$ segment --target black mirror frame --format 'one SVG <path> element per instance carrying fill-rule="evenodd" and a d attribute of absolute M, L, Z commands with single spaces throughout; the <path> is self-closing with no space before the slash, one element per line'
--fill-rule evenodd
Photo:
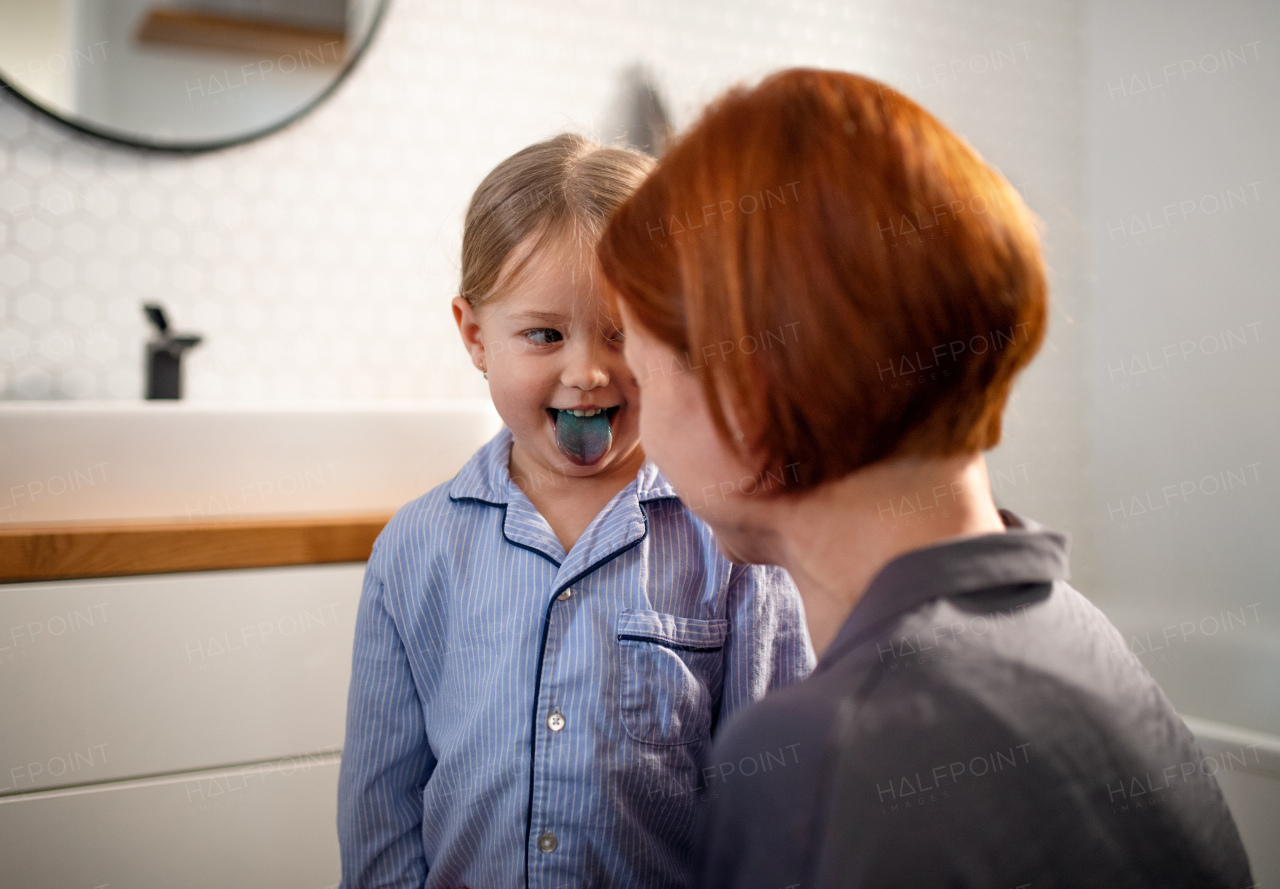
<path fill-rule="evenodd" d="M 215 151 L 248 143 L 280 131 L 307 115 L 330 97 L 348 77 L 367 52 L 380 27 L 392 0 L 378 0 L 379 5 L 370 22 L 367 33 L 353 56 L 329 85 L 311 101 L 283 119 L 243 136 L 216 141 L 163 143 L 140 138 L 65 117 L 32 98 L 10 83 L 0 69 L 0 93 L 9 92 L 30 107 L 74 131 L 114 144 L 150 151 L 177 154 L 193 154 Z"/>

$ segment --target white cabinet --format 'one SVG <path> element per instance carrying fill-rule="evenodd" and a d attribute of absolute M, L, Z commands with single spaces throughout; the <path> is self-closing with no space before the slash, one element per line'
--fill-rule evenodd
<path fill-rule="evenodd" d="M 336 830 L 337 755 L 293 758 L 254 766 L 8 798 L 0 804 L 0 885 L 14 889 L 108 889 L 227 889 L 233 887 L 324 889 L 339 883 L 339 861 Z"/>
<path fill-rule="evenodd" d="M 98 886 L 298 885 L 316 889 L 337 882 L 336 775 L 343 737 L 355 618 L 364 565 L 344 564 L 0 586 L 0 695 L 6 715 L 0 722 L 0 851 L 6 886 Z"/>

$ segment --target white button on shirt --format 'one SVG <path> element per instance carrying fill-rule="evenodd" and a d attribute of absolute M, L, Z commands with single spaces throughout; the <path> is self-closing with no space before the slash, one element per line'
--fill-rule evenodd
<path fill-rule="evenodd" d="M 689 886 L 695 808 L 700 786 L 699 758 L 718 724 L 774 687 L 796 681 L 812 671 L 813 658 L 794 585 L 781 569 L 733 565 L 721 555 L 710 530 L 686 509 L 651 462 L 603 509 L 568 553 L 507 472 L 511 435 L 505 429 L 470 460 L 456 478 L 402 508 L 379 536 L 369 561 L 356 626 L 346 737 L 339 779 L 339 826 L 344 886 L 382 885 L 432 889 L 462 886 Z"/>

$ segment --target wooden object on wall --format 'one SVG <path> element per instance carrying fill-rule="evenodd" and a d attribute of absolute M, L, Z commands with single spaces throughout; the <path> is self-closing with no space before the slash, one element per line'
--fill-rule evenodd
<path fill-rule="evenodd" d="M 303 68 L 318 64 L 336 65 L 346 60 L 345 33 L 341 30 L 308 27 L 250 18 L 218 15 L 171 7 L 156 7 L 149 10 L 137 34 L 139 43 L 160 46 L 183 46 L 273 57 L 291 55 L 302 61 Z"/>
<path fill-rule="evenodd" d="M 63 524 L 9 528 L 0 527 L 0 583 L 9 582 L 83 578 L 366 561 L 374 541 L 391 516 L 377 515 L 309 517 L 197 523 L 182 522 Z"/>

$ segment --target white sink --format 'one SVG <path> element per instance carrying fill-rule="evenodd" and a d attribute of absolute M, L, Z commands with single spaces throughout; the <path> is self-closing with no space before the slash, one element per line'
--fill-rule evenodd
<path fill-rule="evenodd" d="M 193 402 L 15 403 L 0 405 L 0 526 L 38 522 L 167 519 L 199 521 L 325 513 L 388 513 L 452 476 L 502 424 L 488 400 L 371 402 L 366 405 L 308 403 L 247 405 Z"/>

